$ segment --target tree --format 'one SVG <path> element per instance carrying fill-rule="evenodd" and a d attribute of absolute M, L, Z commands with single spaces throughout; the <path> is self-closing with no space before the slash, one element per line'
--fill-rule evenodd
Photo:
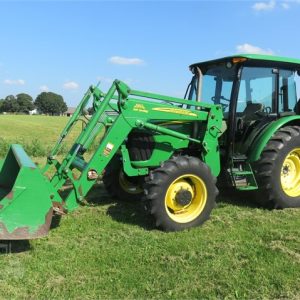
<path fill-rule="evenodd" d="M 31 96 L 27 94 L 23 93 L 21 93 L 17 95 L 16 98 L 19 108 L 18 107 L 18 112 L 29 113 L 29 111 L 33 110 L 34 108 L 33 100 Z"/>
<path fill-rule="evenodd" d="M 53 115 L 59 115 L 67 111 L 67 106 L 65 102 L 64 101 L 62 96 L 51 92 L 42 92 L 42 93 L 38 95 L 35 101 L 35 105 L 41 113 Z"/>
<path fill-rule="evenodd" d="M 19 105 L 15 96 L 11 95 L 8 95 L 4 100 L 1 107 L 1 111 L 4 112 L 18 112 L 19 110 Z"/>
<path fill-rule="evenodd" d="M 0 112 L 3 112 L 2 108 L 4 101 L 4 99 L 0 99 Z"/>

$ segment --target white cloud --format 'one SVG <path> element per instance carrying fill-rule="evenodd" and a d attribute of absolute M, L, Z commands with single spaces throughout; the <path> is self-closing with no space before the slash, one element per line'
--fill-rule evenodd
<path fill-rule="evenodd" d="M 79 84 L 73 81 L 69 81 L 65 83 L 64 82 L 63 88 L 67 90 L 75 90 L 79 88 Z"/>
<path fill-rule="evenodd" d="M 44 85 L 40 86 L 39 89 L 43 92 L 48 92 L 49 90 L 48 86 Z"/>
<path fill-rule="evenodd" d="M 281 2 L 281 7 L 286 10 L 287 10 L 291 7 L 290 6 L 288 3 L 284 2 L 282 4 Z"/>
<path fill-rule="evenodd" d="M 25 85 L 25 80 L 21 79 L 13 80 L 9 79 L 5 79 L 7 80 L 4 80 L 4 84 L 9 85 Z"/>
<path fill-rule="evenodd" d="M 124 65 L 139 65 L 144 64 L 144 61 L 142 59 L 138 58 L 129 58 L 117 56 L 113 56 L 109 58 L 109 62 L 113 64 Z"/>
<path fill-rule="evenodd" d="M 256 11 L 270 11 L 274 9 L 276 5 L 276 2 L 273 0 L 268 1 L 270 2 L 257 2 L 251 7 Z"/>
<path fill-rule="evenodd" d="M 238 53 L 253 54 L 263 54 L 272 55 L 275 53 L 270 49 L 263 49 L 259 47 L 246 43 L 245 43 L 241 45 L 237 45 L 236 49 Z"/>

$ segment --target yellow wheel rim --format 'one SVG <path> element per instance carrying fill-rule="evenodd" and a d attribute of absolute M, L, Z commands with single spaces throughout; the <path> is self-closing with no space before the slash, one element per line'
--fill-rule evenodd
<path fill-rule="evenodd" d="M 297 149 L 292 150 L 286 157 L 283 163 L 281 171 L 281 185 L 283 190 L 288 196 L 292 197 L 296 197 L 300 196 L 300 148 L 295 148 Z"/>
<path fill-rule="evenodd" d="M 202 179 L 199 177 L 191 174 L 187 174 L 179 177 L 172 182 L 169 187 L 166 193 L 165 200 L 165 207 L 168 214 L 171 219 L 178 223 L 187 223 L 192 221 L 196 219 L 202 212 L 206 204 L 207 200 L 207 191 L 206 186 Z"/>
<path fill-rule="evenodd" d="M 121 170 L 119 174 L 119 183 L 122 189 L 128 193 L 131 194 L 138 194 L 143 192 L 143 189 L 138 185 L 134 183 L 129 181 L 127 177 L 122 170 Z"/>

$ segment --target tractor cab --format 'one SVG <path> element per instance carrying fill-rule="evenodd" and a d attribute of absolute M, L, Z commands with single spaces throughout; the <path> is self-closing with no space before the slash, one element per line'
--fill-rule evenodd
<path fill-rule="evenodd" d="M 233 156 L 247 155 L 250 146 L 261 131 L 271 122 L 283 117 L 300 114 L 299 91 L 297 87 L 300 83 L 299 71 L 300 69 L 300 60 L 261 55 L 239 55 L 190 65 L 190 69 L 194 75 L 188 89 L 187 96 L 190 100 L 200 101 L 212 104 L 218 104 L 222 106 L 224 118 L 223 135 L 220 142 L 221 150 L 221 155 L 227 159 Z"/>

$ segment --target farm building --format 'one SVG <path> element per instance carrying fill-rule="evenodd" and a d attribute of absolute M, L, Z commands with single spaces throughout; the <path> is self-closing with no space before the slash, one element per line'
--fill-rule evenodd
<path fill-rule="evenodd" d="M 69 117 L 73 115 L 76 109 L 75 107 L 68 107 L 68 110 L 63 114 Z"/>

